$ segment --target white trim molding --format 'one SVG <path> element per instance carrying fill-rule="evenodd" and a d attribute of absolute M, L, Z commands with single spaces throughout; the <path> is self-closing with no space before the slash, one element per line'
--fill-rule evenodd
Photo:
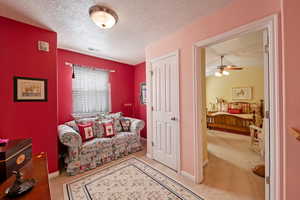
<path fill-rule="evenodd" d="M 59 174 L 59 171 L 54 171 L 56 172 L 49 173 L 48 176 L 49 179 L 52 179 L 59 176 L 60 172 Z"/>
<path fill-rule="evenodd" d="M 270 161 L 269 165 L 270 173 L 270 182 L 269 187 L 266 188 L 266 197 L 269 200 L 280 200 L 280 151 L 280 130 L 281 130 L 279 118 L 280 94 L 279 62 L 278 53 L 278 15 L 276 14 L 239 27 L 232 30 L 204 40 L 197 42 L 192 46 L 193 50 L 193 73 L 194 71 L 193 81 L 194 113 L 193 117 L 194 125 L 194 150 L 195 154 L 194 161 L 194 181 L 199 184 L 203 179 L 203 164 L 204 164 L 202 152 L 202 138 L 201 123 L 197 123 L 202 119 L 201 107 L 198 105 L 201 100 L 201 81 L 199 75 L 205 69 L 201 69 L 201 62 L 200 49 L 218 43 L 238 37 L 248 33 L 265 30 L 268 32 L 269 44 L 269 66 L 268 70 L 269 74 L 269 107 L 270 117 L 269 121 L 270 133 L 270 143 L 269 154 Z"/>
<path fill-rule="evenodd" d="M 152 154 L 148 153 L 146 153 L 146 157 L 150 159 L 154 159 L 152 157 Z"/>
<path fill-rule="evenodd" d="M 194 182 L 195 178 L 194 176 L 189 173 L 185 171 L 181 171 L 180 173 L 181 175 L 189 180 Z"/>

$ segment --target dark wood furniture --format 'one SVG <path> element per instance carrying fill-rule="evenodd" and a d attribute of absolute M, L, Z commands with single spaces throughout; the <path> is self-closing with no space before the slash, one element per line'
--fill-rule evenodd
<path fill-rule="evenodd" d="M 230 114 L 225 112 L 207 113 L 207 128 L 210 129 L 224 131 L 241 134 L 244 135 L 250 135 L 250 130 L 249 126 L 253 124 L 255 124 L 256 117 L 255 116 L 255 112 L 252 108 L 252 107 L 251 103 L 245 102 L 229 102 L 231 103 L 226 103 L 228 108 L 229 109 L 233 108 L 238 107 L 242 110 L 240 114 L 244 114 L 251 115 L 251 118 L 245 118 L 238 114 Z"/>
<path fill-rule="evenodd" d="M 210 129 L 223 131 L 227 131 L 232 133 L 236 133 L 244 135 L 250 135 L 250 130 L 249 126 L 254 123 L 254 119 L 253 118 L 249 119 L 247 119 L 232 115 L 222 114 L 215 115 L 207 114 L 207 128 Z"/>
<path fill-rule="evenodd" d="M 12 172 L 18 170 L 31 160 L 32 152 L 32 140 L 30 139 L 18 139 L 14 140 L 9 140 L 9 142 L 3 146 L 0 146 L 0 183 L 8 178 L 12 175 Z"/>
<path fill-rule="evenodd" d="M 34 188 L 30 191 L 22 196 L 13 199 L 18 200 L 51 200 L 49 185 L 48 175 L 47 158 L 46 154 L 44 153 L 40 153 L 42 154 L 35 155 L 20 171 L 24 174 L 24 178 L 34 178 L 37 182 Z M 5 196 L 5 190 L 12 185 L 15 179 L 13 176 L 9 178 L 4 182 L 0 184 L 0 199 L 3 200 L 12 200 L 6 197 Z"/>

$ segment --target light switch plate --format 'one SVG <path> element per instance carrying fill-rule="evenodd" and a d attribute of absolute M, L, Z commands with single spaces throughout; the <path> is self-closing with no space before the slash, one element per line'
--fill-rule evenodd
<path fill-rule="evenodd" d="M 38 41 L 38 50 L 40 51 L 44 51 L 49 52 L 49 43 L 44 41 Z"/>

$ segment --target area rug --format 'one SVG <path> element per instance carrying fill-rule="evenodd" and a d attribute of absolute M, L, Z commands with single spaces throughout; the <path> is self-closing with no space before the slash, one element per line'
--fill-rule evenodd
<path fill-rule="evenodd" d="M 131 158 L 107 168 L 98 171 L 90 175 L 82 177 L 74 181 L 64 185 L 64 190 L 65 200 L 140 200 L 204 200 L 202 198 L 178 182 L 142 161 L 136 158 Z"/>

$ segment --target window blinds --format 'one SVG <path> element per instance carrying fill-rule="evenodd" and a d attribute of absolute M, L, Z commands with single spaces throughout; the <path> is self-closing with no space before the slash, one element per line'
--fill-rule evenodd
<path fill-rule="evenodd" d="M 110 108 L 110 97 L 109 76 L 109 72 L 76 65 L 74 67 L 75 79 L 72 79 L 73 111 L 74 114 L 79 113 L 91 113 L 108 112 Z"/>

